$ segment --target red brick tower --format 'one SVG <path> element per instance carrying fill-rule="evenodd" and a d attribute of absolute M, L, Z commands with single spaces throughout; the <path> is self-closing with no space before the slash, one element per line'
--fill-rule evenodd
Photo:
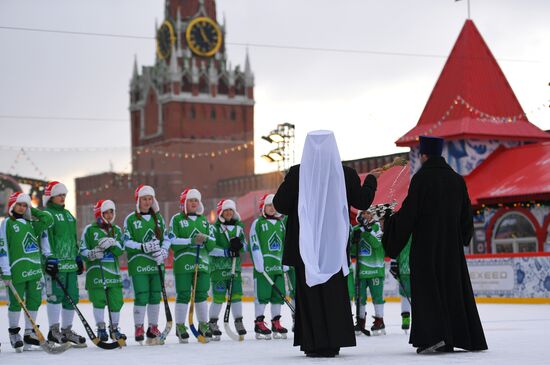
<path fill-rule="evenodd" d="M 133 171 L 150 175 L 149 184 L 159 187 L 159 199 L 173 200 L 185 187 L 192 186 L 200 189 L 205 197 L 217 197 L 216 182 L 220 179 L 254 174 L 253 128 L 254 116 L 254 79 L 247 53 L 244 69 L 234 67 L 228 62 L 225 47 L 225 24 L 217 24 L 215 0 L 166 0 L 165 22 L 157 29 L 157 54 L 154 66 L 144 66 L 139 73 L 136 60 L 130 84 L 130 101 Z"/>

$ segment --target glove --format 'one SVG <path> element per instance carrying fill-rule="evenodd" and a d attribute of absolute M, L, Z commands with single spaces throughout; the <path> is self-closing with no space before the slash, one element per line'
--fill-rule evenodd
<path fill-rule="evenodd" d="M 387 222 L 389 218 L 390 218 L 393 213 L 393 210 L 389 208 L 385 210 L 383 218 L 384 218 L 385 222 Z"/>
<path fill-rule="evenodd" d="M 145 253 L 149 253 L 153 252 L 158 251 L 161 249 L 160 245 L 160 241 L 156 239 L 153 240 L 148 242 L 143 243 L 142 246 L 142 251 Z"/>
<path fill-rule="evenodd" d="M 243 245 L 240 239 L 240 238 L 235 237 L 230 240 L 230 251 L 231 251 L 236 255 L 230 257 L 235 257 L 239 255 L 240 251 L 243 247 Z"/>
<path fill-rule="evenodd" d="M 58 260 L 54 258 L 48 258 L 46 261 L 45 272 L 49 275 L 53 277 L 55 277 L 59 271 L 58 264 Z"/>
<path fill-rule="evenodd" d="M 77 271 L 77 275 L 81 275 L 84 271 L 84 265 L 82 259 L 80 255 L 78 255 L 75 260 L 78 268 Z"/>
<path fill-rule="evenodd" d="M 113 246 L 116 244 L 116 240 L 114 238 L 110 237 L 105 237 L 100 240 L 99 241 L 97 247 L 104 251 Z"/>
<path fill-rule="evenodd" d="M 235 252 L 230 249 L 225 249 L 224 252 L 225 257 L 231 258 L 235 257 L 239 257 L 239 253 L 237 252 Z"/>
<path fill-rule="evenodd" d="M 354 232 L 353 230 L 352 242 L 355 244 L 359 243 L 361 236 L 361 230 L 355 230 Z"/>
<path fill-rule="evenodd" d="M 399 272 L 399 266 L 397 261 L 396 260 L 392 260 L 390 263 L 390 272 L 394 278 L 398 278 L 400 273 Z"/>
<path fill-rule="evenodd" d="M 88 250 L 88 252 L 87 256 L 88 260 L 93 261 L 103 259 L 104 255 L 104 253 L 99 246 L 91 250 Z"/>
<path fill-rule="evenodd" d="M 284 273 L 288 272 L 290 268 L 288 267 L 290 266 L 284 265 L 282 266 L 283 270 Z"/>
<path fill-rule="evenodd" d="M 199 233 L 193 237 L 192 242 L 195 245 L 201 245 L 207 240 L 208 236 L 204 234 L 200 233 Z"/>
<path fill-rule="evenodd" d="M 166 249 L 162 248 L 157 251 L 153 252 L 152 255 L 158 266 L 164 264 L 164 260 L 167 259 L 168 255 L 168 251 Z"/>

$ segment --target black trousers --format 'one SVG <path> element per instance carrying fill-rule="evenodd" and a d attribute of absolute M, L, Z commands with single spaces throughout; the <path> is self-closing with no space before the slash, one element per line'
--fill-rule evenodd
<path fill-rule="evenodd" d="M 356 342 L 350 300 L 347 285 L 347 277 L 344 277 L 342 271 L 335 274 L 325 283 L 310 287 L 306 284 L 304 266 L 301 262 L 296 268 L 296 305 L 294 346 L 300 346 L 301 351 L 310 352 L 328 351 L 332 350 L 337 351 L 342 347 L 356 346 Z"/>

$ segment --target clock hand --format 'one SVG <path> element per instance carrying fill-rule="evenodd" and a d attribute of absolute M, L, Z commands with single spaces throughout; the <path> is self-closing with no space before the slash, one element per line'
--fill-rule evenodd
<path fill-rule="evenodd" d="M 207 37 L 203 27 L 201 27 L 199 28 L 202 39 L 207 43 L 210 44 L 210 42 Z"/>

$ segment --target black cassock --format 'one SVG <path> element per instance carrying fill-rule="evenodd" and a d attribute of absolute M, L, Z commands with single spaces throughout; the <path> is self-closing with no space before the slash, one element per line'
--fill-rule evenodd
<path fill-rule="evenodd" d="M 294 346 L 299 346 L 302 351 L 307 352 L 337 351 L 342 347 L 347 347 L 356 345 L 350 301 L 347 285 L 347 280 L 341 271 L 333 276 L 325 283 L 310 287 L 306 284 L 304 263 L 301 258 L 299 248 L 299 224 L 298 211 L 299 177 L 299 165 L 295 165 L 290 169 L 274 198 L 273 202 L 277 211 L 288 216 L 283 257 L 283 264 L 295 267 L 296 273 L 296 308 L 294 342 Z M 372 175 L 368 175 L 361 187 L 359 175 L 354 169 L 344 166 L 344 173 L 348 205 L 363 210 L 368 209 L 374 198 L 377 185 L 376 179 Z"/>
<path fill-rule="evenodd" d="M 466 185 L 462 176 L 453 171 L 442 157 L 432 157 L 426 161 L 417 173 L 412 178 L 407 196 L 400 210 L 385 222 L 383 241 L 386 255 L 395 258 L 406 244 L 411 234 L 410 264 L 412 308 L 412 324 L 409 342 L 415 347 L 427 347 L 444 340 L 447 345 L 472 351 L 488 349 L 475 302 L 463 248 L 469 244 L 473 229 L 472 211 Z"/>

